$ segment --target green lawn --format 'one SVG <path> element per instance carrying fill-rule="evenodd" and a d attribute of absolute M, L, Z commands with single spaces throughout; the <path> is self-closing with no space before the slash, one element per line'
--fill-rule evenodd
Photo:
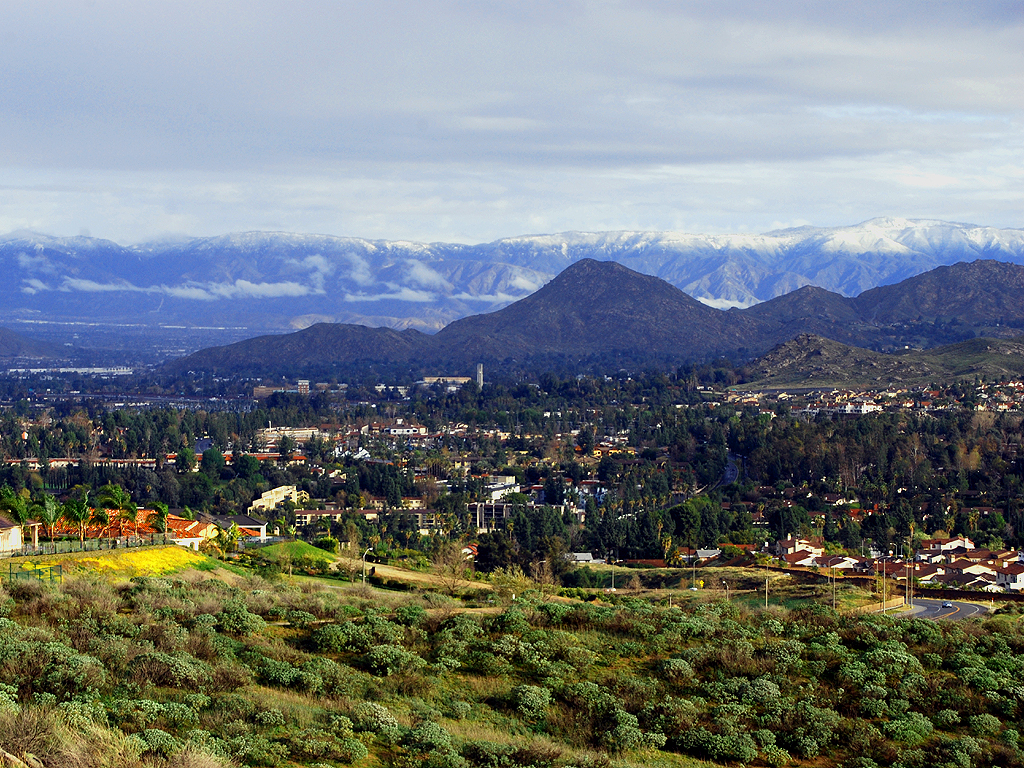
<path fill-rule="evenodd" d="M 337 560 L 339 556 L 313 546 L 300 540 L 271 545 L 253 551 L 271 561 L 278 562 L 282 557 L 296 560 L 304 556 L 332 562 Z"/>

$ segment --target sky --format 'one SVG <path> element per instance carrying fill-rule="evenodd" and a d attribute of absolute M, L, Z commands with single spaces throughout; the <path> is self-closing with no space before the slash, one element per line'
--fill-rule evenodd
<path fill-rule="evenodd" d="M 86 234 L 127 244 L 157 238 L 265 230 L 413 241 L 487 242 L 503 237 L 566 231 L 673 230 L 698 233 L 758 232 L 806 224 L 839 227 L 879 216 L 929 218 L 1019 229 L 1024 221 L 1024 2 L 891 2 L 609 0 L 323 1 L 113 2 L 5 2 L 0 29 L 0 233 L 26 229 L 58 236 Z"/>

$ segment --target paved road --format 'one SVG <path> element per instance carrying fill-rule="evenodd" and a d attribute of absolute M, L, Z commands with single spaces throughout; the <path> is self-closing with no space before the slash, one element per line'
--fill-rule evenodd
<path fill-rule="evenodd" d="M 935 620 L 942 619 L 959 620 L 984 616 L 989 610 L 988 606 L 960 601 L 947 601 L 939 599 L 922 598 L 915 596 L 913 614 L 916 617 Z M 951 607 L 942 607 L 945 602 L 951 603 Z"/>
<path fill-rule="evenodd" d="M 735 454 L 729 453 L 727 456 L 727 463 L 722 476 L 718 483 L 718 487 L 727 485 L 736 481 L 739 476 L 739 469 L 738 462 L 742 458 Z"/>

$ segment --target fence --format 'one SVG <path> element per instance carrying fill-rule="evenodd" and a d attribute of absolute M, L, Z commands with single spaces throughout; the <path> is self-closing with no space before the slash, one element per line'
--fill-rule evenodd
<path fill-rule="evenodd" d="M 163 544 L 175 544 L 175 539 L 172 533 L 135 536 L 89 539 L 82 542 L 77 539 L 64 539 L 51 542 L 40 542 L 37 547 L 28 544 L 17 550 L 0 553 L 0 557 L 11 557 L 48 555 L 130 548 Z"/>
<path fill-rule="evenodd" d="M 5 574 L 0 570 L 0 579 L 6 577 L 9 583 L 19 580 L 24 580 L 55 581 L 62 582 L 62 565 L 58 563 L 50 565 L 44 565 L 33 568 L 20 568 L 16 570 L 13 563 L 9 563 L 8 572 Z"/>

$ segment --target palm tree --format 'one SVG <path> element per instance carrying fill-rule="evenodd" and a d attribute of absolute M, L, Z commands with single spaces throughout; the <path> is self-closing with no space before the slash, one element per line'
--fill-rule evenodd
<path fill-rule="evenodd" d="M 100 489 L 97 505 L 109 510 L 115 511 L 118 521 L 128 523 L 133 526 L 135 536 L 138 536 L 138 512 L 137 507 L 131 500 L 130 494 L 120 486 L 115 484 L 107 484 Z"/>
<path fill-rule="evenodd" d="M 90 517 L 90 509 L 88 503 L 88 492 L 85 492 L 84 498 L 80 498 L 72 497 L 64 504 L 62 517 L 70 523 L 77 525 L 79 529 L 80 542 L 84 546 L 85 531 Z"/>
<path fill-rule="evenodd" d="M 217 531 L 213 541 L 217 549 L 221 552 L 223 556 L 237 548 L 237 542 L 241 535 L 241 531 L 237 524 L 233 522 L 229 528 L 223 528 L 217 525 Z"/>
<path fill-rule="evenodd" d="M 39 521 L 45 528 L 50 541 L 54 540 L 54 528 L 58 520 L 61 519 L 63 512 L 62 506 L 55 497 L 47 493 L 43 493 L 39 501 L 32 505 L 30 512 L 31 518 Z"/>
<path fill-rule="evenodd" d="M 22 527 L 22 541 L 24 541 L 24 526 L 30 520 L 29 509 L 29 502 L 24 496 L 16 492 L 5 484 L 0 490 L 0 511 L 4 511 L 8 513 L 12 521 Z"/>
<path fill-rule="evenodd" d="M 169 514 L 169 510 L 168 505 L 161 502 L 153 502 L 153 512 L 150 512 L 148 522 L 153 525 L 164 534 L 166 534 Z"/>
<path fill-rule="evenodd" d="M 100 526 L 101 530 L 105 530 L 107 534 L 108 542 L 112 539 L 112 533 L 110 528 L 111 522 L 111 518 L 108 510 L 101 506 L 99 506 L 91 510 L 89 522 Z"/>

